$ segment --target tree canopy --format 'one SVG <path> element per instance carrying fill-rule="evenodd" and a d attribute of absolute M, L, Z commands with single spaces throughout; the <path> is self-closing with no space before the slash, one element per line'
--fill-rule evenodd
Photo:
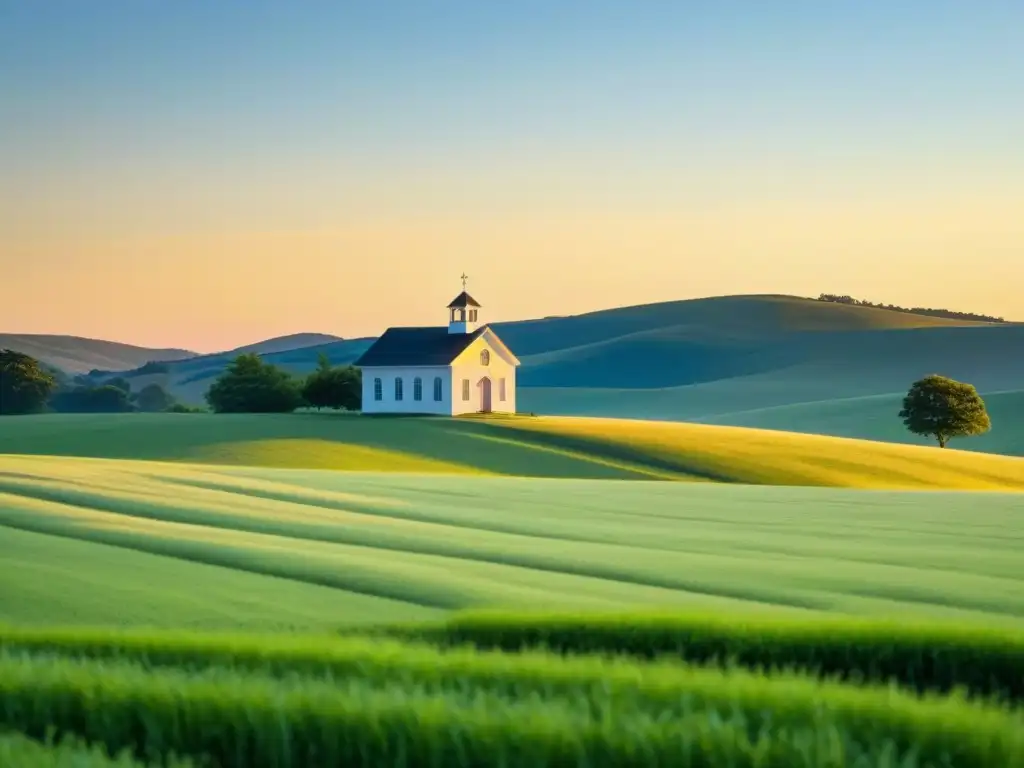
<path fill-rule="evenodd" d="M 50 406 L 55 411 L 65 413 L 125 413 L 135 410 L 126 391 L 121 387 L 109 385 L 99 386 L 80 386 L 59 390 L 51 397 Z"/>
<path fill-rule="evenodd" d="M 987 432 L 992 425 L 983 400 L 973 385 L 938 375 L 929 375 L 913 383 L 903 401 L 903 407 L 899 414 L 908 430 L 918 435 L 935 437 L 940 447 L 945 448 L 950 438 L 977 435 Z"/>
<path fill-rule="evenodd" d="M 39 361 L 27 355 L 3 348 L 0 352 L 0 415 L 26 414 L 43 411 L 57 383 L 55 376 L 41 366 Z"/>
<path fill-rule="evenodd" d="M 342 408 L 353 411 L 361 409 L 362 378 L 360 370 L 352 366 L 332 367 L 326 354 L 320 352 L 317 369 L 308 376 L 303 384 L 302 395 L 307 404 L 318 409 L 326 407 L 336 409 Z"/>
<path fill-rule="evenodd" d="M 144 387 L 137 393 L 132 398 L 136 406 L 140 411 L 147 412 L 161 412 L 166 411 L 175 403 L 175 399 L 160 384 L 152 383 Z"/>
<path fill-rule="evenodd" d="M 287 372 L 262 360 L 256 353 L 243 353 L 234 359 L 208 390 L 205 397 L 211 408 L 218 413 L 291 413 L 302 404 L 299 382 Z"/>
<path fill-rule="evenodd" d="M 124 377 L 118 376 L 109 379 L 102 383 L 106 386 L 111 386 L 122 390 L 127 394 L 131 395 L 131 384 Z"/>

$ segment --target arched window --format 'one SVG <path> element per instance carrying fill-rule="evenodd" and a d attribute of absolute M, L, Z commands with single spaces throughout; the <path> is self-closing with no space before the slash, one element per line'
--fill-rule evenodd
<path fill-rule="evenodd" d="M 483 367 L 489 365 L 490 359 L 490 355 L 489 350 L 485 349 L 481 351 L 480 358 L 480 363 Z"/>
<path fill-rule="evenodd" d="M 375 378 L 373 384 L 373 392 L 375 401 L 382 401 L 383 394 L 382 391 L 382 378 Z"/>
<path fill-rule="evenodd" d="M 414 390 L 413 395 L 415 401 L 422 401 L 422 378 L 418 377 L 414 377 Z"/>
<path fill-rule="evenodd" d="M 395 382 L 395 393 L 394 397 L 395 401 L 403 401 L 403 381 L 401 377 L 396 377 Z"/>
<path fill-rule="evenodd" d="M 433 400 L 440 403 L 443 399 L 443 385 L 441 377 L 435 377 L 433 384 Z"/>

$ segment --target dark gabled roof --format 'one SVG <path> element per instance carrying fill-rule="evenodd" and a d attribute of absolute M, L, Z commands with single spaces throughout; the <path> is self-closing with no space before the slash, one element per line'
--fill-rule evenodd
<path fill-rule="evenodd" d="M 353 364 L 357 367 L 398 366 L 447 366 L 487 329 L 486 325 L 469 334 L 449 333 L 447 326 L 437 327 L 404 327 L 390 328 Z"/>
<path fill-rule="evenodd" d="M 472 297 L 466 292 L 466 291 L 462 291 L 448 306 L 448 308 L 459 308 L 474 307 L 479 308 L 482 306 Z"/>

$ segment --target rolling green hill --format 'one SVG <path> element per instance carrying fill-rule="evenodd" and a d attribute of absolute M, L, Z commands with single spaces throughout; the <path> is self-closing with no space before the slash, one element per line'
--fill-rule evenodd
<path fill-rule="evenodd" d="M 682 327 L 714 337 L 725 335 L 746 338 L 760 338 L 795 333 L 812 332 L 961 327 L 965 326 L 992 327 L 987 324 L 915 315 L 868 307 L 844 305 L 790 296 L 774 295 L 740 295 L 665 302 L 604 310 L 566 317 L 493 324 L 520 356 L 580 346 L 644 331 Z"/>
<path fill-rule="evenodd" d="M 328 334 L 316 333 L 298 333 L 265 340 L 240 347 L 225 353 L 232 356 L 243 353 L 253 353 L 261 355 L 266 355 L 321 346 L 332 343 L 342 341 L 341 337 Z"/>
<path fill-rule="evenodd" d="M 806 375 L 829 379 L 819 390 L 845 378 L 860 380 L 855 395 L 882 394 L 904 388 L 918 373 L 951 368 L 949 375 L 975 376 L 983 389 L 1009 389 L 1024 376 L 1024 365 L 1006 353 L 1024 339 L 1024 326 L 959 321 L 785 296 L 733 296 L 626 307 L 567 317 L 492 324 L 523 360 L 520 378 L 522 407 L 527 410 L 586 413 L 574 408 L 571 394 L 557 402 L 533 390 L 541 388 L 649 390 L 705 384 L 811 366 Z M 168 383 L 180 398 L 199 403 L 205 390 L 233 356 L 233 352 L 199 357 L 175 364 Z M 321 351 L 337 364 L 352 363 L 374 339 L 355 339 L 266 354 L 267 360 L 301 374 L 312 369 Z M 635 416 L 630 403 L 620 400 L 617 408 L 601 411 L 601 415 Z M 861 366 L 877 367 L 881 373 L 865 382 Z M 799 393 L 771 405 L 805 402 Z M 742 410 L 735 401 L 726 403 L 723 411 Z M 709 416 L 709 411 L 688 409 L 688 415 Z"/>
<path fill-rule="evenodd" d="M 7 348 L 26 354 L 69 373 L 86 373 L 91 370 L 118 371 L 136 368 L 150 361 L 160 360 L 175 361 L 193 357 L 197 353 L 179 349 L 158 349 L 141 347 L 115 342 L 61 335 L 23 334 L 0 334 L 0 349 Z"/>
<path fill-rule="evenodd" d="M 709 481 L 731 483 L 884 488 L 1024 490 L 1024 459 L 959 451 L 762 430 L 670 422 L 551 417 L 479 418 L 399 418 L 307 413 L 288 415 L 133 414 L 8 417 L 0 434 L 0 453 L 208 463 L 228 465 L 572 478 Z"/>

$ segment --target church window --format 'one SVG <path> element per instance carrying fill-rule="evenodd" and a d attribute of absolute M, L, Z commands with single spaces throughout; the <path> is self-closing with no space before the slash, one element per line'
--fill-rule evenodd
<path fill-rule="evenodd" d="M 433 395 L 434 401 L 439 402 L 443 401 L 443 385 L 441 377 L 435 377 L 433 385 Z"/>
<path fill-rule="evenodd" d="M 480 355 L 480 364 L 484 366 L 488 365 L 490 361 L 490 354 L 488 349 L 483 349 Z"/>
<path fill-rule="evenodd" d="M 499 381 L 499 401 L 506 401 L 506 379 L 502 377 Z"/>
<path fill-rule="evenodd" d="M 476 322 L 477 320 L 477 311 L 477 309 L 470 310 L 470 322 Z"/>
<path fill-rule="evenodd" d="M 415 401 L 422 401 L 422 379 L 419 377 L 415 377 L 413 384 L 413 396 Z"/>
<path fill-rule="evenodd" d="M 462 379 L 462 397 L 463 401 L 468 401 L 470 398 L 470 383 L 469 379 Z"/>
<path fill-rule="evenodd" d="M 380 401 L 383 399 L 382 384 L 382 378 L 374 378 L 374 401 Z"/>
<path fill-rule="evenodd" d="M 395 382 L 395 392 L 394 399 L 397 401 L 403 401 L 403 381 L 401 377 L 396 377 Z"/>

